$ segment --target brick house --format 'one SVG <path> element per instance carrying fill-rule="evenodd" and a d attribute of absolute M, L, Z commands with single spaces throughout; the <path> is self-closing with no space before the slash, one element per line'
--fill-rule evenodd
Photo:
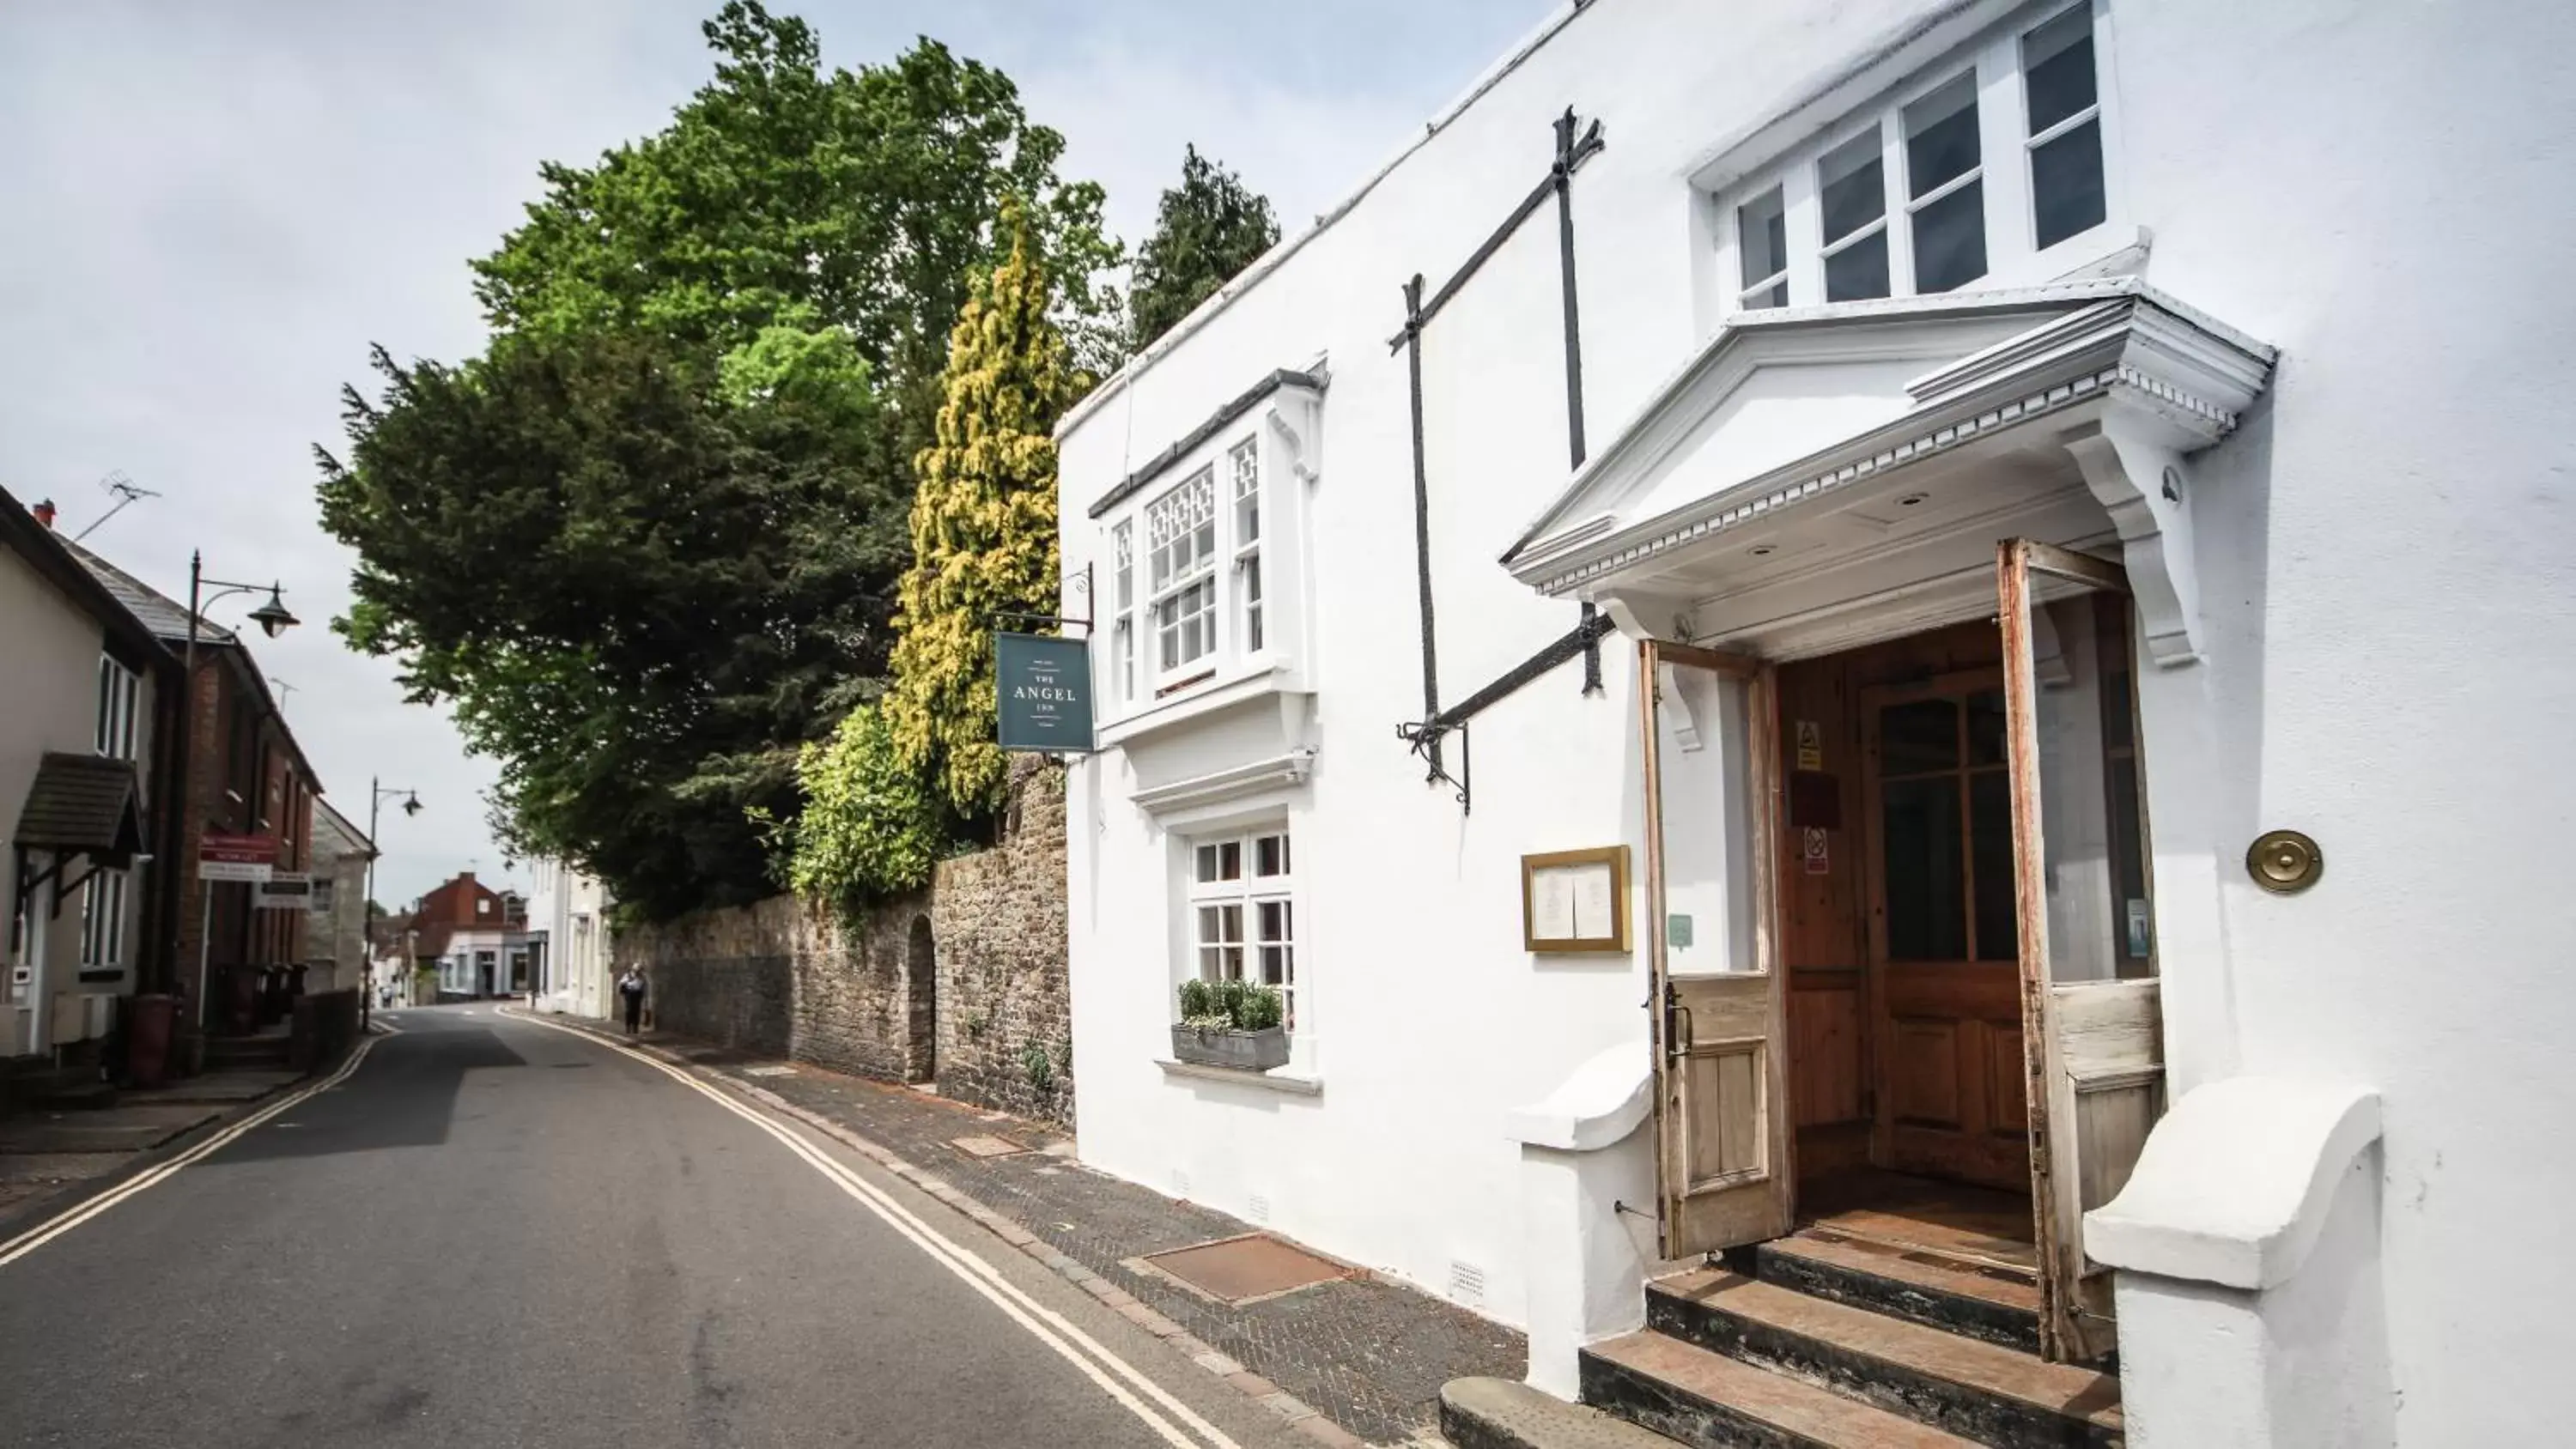
<path fill-rule="evenodd" d="M 528 990 L 532 962 L 526 899 L 514 892 L 492 890 L 468 870 L 423 895 L 411 910 L 409 929 L 417 933 L 414 958 L 437 969 L 435 992 L 440 1000 L 478 999 Z"/>
<path fill-rule="evenodd" d="M 184 697 L 192 714 L 188 729 L 187 798 L 181 811 L 155 821 L 154 838 L 167 861 L 194 862 L 206 833 L 264 835 L 277 840 L 276 872 L 297 873 L 311 869 L 313 807 L 321 787 L 241 636 L 202 618 L 196 628 L 194 676 Z M 240 1032 L 259 1024 L 259 989 L 291 978 L 307 961 L 305 911 L 299 908 L 261 909 L 251 883 L 198 881 L 193 870 L 177 872 L 153 934 L 175 942 L 170 984 L 185 1001 L 183 1024 Z M 183 654 L 189 637 L 188 609 L 75 543 L 69 550 L 174 656 Z"/>

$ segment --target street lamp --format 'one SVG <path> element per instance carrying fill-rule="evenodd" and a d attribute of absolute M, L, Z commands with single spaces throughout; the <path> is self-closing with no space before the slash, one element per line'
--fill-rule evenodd
<path fill-rule="evenodd" d="M 202 571 L 202 553 L 191 551 L 188 628 L 183 658 L 182 683 L 186 698 L 193 701 L 195 690 L 194 659 L 205 606 L 233 594 L 268 589 L 269 598 L 248 615 L 271 639 L 300 622 L 282 603 L 282 586 L 275 581 L 265 586 L 207 578 Z M 174 834 L 172 854 L 175 869 L 184 869 L 185 813 L 191 809 L 195 708 L 183 707 L 180 712 L 178 769 L 179 791 L 172 818 L 178 822 Z M 206 1017 L 206 972 L 210 944 L 211 890 L 201 889 L 200 966 L 195 1005 L 197 1025 L 202 1032 Z M 169 892 L 175 915 L 170 924 L 175 956 L 177 925 L 175 914 L 177 891 Z"/>
<path fill-rule="evenodd" d="M 376 861 L 381 851 L 376 841 L 381 803 L 388 797 L 401 796 L 403 801 L 400 807 L 407 817 L 416 817 L 424 808 L 414 790 L 398 787 L 382 787 L 379 777 L 371 777 L 371 794 L 368 837 L 369 854 L 365 888 L 366 902 L 364 907 L 366 948 L 372 961 L 374 912 L 373 881 Z M 407 954 L 403 964 L 408 968 L 409 958 Z M 367 1004 L 362 1001 L 362 1013 Z"/>

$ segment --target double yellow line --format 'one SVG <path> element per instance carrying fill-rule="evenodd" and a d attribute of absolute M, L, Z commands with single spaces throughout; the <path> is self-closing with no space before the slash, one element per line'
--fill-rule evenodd
<path fill-rule="evenodd" d="M 377 1040 L 371 1036 L 361 1041 L 346 1061 L 329 1076 L 310 1084 L 233 1123 L 179 1155 L 0 1243 L 0 1267 L 4 1267 L 39 1247 L 165 1181 L 182 1170 L 235 1141 L 266 1122 L 349 1079 Z"/>

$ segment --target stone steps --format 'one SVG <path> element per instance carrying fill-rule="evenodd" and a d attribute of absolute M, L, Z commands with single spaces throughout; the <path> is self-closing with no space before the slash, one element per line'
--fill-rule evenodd
<path fill-rule="evenodd" d="M 2006 1446 L 2118 1446 L 2123 1434 L 2118 1379 L 2078 1366 L 2045 1363 L 2030 1353 L 1720 1268 L 1702 1268 L 1651 1283 L 1646 1290 L 1648 1331 L 1864 1403 L 1976 1443 Z"/>
<path fill-rule="evenodd" d="M 1729 1266 L 1749 1276 L 1821 1298 L 1877 1312 L 2029 1354 L 2039 1352 L 2039 1294 L 2032 1274 L 1987 1266 L 1897 1244 L 1883 1243 L 1812 1227 L 1797 1234 L 1729 1254 Z"/>
<path fill-rule="evenodd" d="M 1705 1349 L 1650 1329 L 1590 1346 L 1582 1353 L 1581 1378 L 1584 1400 L 1681 1443 L 1702 1446 L 1756 1446 L 1760 1449 L 1961 1449 L 1974 1442 L 1786 1374 Z"/>

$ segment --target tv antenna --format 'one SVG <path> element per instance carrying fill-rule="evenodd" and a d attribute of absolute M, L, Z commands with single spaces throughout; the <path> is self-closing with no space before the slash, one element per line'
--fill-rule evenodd
<path fill-rule="evenodd" d="M 163 496 L 156 491 L 143 488 L 133 482 L 122 469 L 110 472 L 99 480 L 99 487 L 118 500 L 107 512 L 75 536 L 73 542 L 79 543 L 128 506 L 139 499 Z"/>

